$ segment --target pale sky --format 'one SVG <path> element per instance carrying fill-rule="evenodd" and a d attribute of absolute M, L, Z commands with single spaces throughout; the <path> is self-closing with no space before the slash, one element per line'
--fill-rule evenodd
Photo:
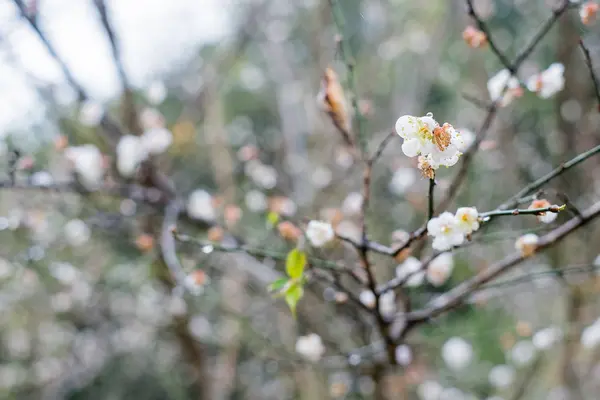
<path fill-rule="evenodd" d="M 229 0 L 106 0 L 110 20 L 120 42 L 126 71 L 132 85 L 142 88 L 160 78 L 162 74 L 178 67 L 178 62 L 206 43 L 214 43 L 227 37 L 231 27 Z M 19 19 L 18 11 L 12 0 L 0 0 L 0 136 L 4 136 L 8 131 L 25 129 L 43 116 L 43 107 L 28 74 L 43 83 L 64 84 L 62 72 L 27 23 Z M 70 69 L 75 78 L 84 88 L 90 97 L 99 101 L 105 101 L 115 96 L 119 89 L 119 81 L 112 59 L 110 47 L 92 0 L 38 0 L 39 14 L 38 23 Z"/>

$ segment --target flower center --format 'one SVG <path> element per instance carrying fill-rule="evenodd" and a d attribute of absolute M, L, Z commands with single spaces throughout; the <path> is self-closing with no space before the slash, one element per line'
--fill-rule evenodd
<path fill-rule="evenodd" d="M 446 234 L 450 232 L 451 230 L 451 228 L 447 225 L 443 225 L 441 228 L 441 232 L 444 234 Z"/>
<path fill-rule="evenodd" d="M 426 124 L 419 119 L 417 121 L 419 139 L 422 141 L 431 141 L 433 138 L 432 132 L 431 132 Z"/>
<path fill-rule="evenodd" d="M 451 125 L 447 123 L 443 123 L 445 124 L 441 127 L 436 127 L 433 132 L 433 141 L 439 150 L 439 151 L 443 151 L 447 149 L 450 144 L 451 140 L 451 135 L 450 131 Z"/>

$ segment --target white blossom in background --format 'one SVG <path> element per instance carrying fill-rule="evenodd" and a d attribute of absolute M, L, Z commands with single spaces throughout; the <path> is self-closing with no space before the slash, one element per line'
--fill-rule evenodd
<path fill-rule="evenodd" d="M 530 77 L 527 81 L 527 89 L 538 94 L 541 98 L 546 99 L 561 91 L 564 87 L 565 82 L 564 75 L 564 65 L 560 63 L 553 63 L 545 70 Z"/>
<path fill-rule="evenodd" d="M 396 302 L 395 293 L 390 290 L 381 295 L 379 299 L 379 311 L 382 316 L 386 318 L 391 318 L 394 314 L 396 310 Z"/>
<path fill-rule="evenodd" d="M 363 203 L 363 197 L 361 193 L 357 192 L 352 192 L 346 197 L 342 204 L 342 212 L 346 215 L 350 216 L 357 215 L 361 212 L 361 208 Z"/>
<path fill-rule="evenodd" d="M 440 397 L 444 389 L 442 385 L 436 381 L 428 380 L 421 383 L 417 388 L 417 394 L 420 400 L 440 400 Z"/>
<path fill-rule="evenodd" d="M 145 107 L 140 113 L 140 124 L 144 130 L 155 128 L 161 128 L 165 126 L 165 117 L 161 114 L 159 110 L 149 107 Z"/>
<path fill-rule="evenodd" d="M 132 135 L 124 135 L 119 141 L 116 148 L 117 162 L 117 169 L 120 175 L 127 178 L 133 176 L 137 170 L 138 166 L 149 156 L 144 146 L 140 137 Z"/>
<path fill-rule="evenodd" d="M 580 8 L 579 12 L 580 18 L 583 24 L 587 25 L 591 25 L 596 20 L 596 16 L 600 8 L 600 6 L 597 2 L 593 1 L 586 1 Z"/>
<path fill-rule="evenodd" d="M 338 223 L 335 229 L 336 234 L 350 239 L 359 242 L 362 236 L 362 231 L 358 225 L 354 222 L 346 219 Z"/>
<path fill-rule="evenodd" d="M 515 378 L 516 374 L 514 368 L 508 365 L 497 365 L 492 368 L 488 376 L 489 383 L 493 386 L 498 389 L 505 389 L 511 386 Z"/>
<path fill-rule="evenodd" d="M 391 193 L 398 196 L 401 196 L 409 189 L 414 185 L 417 179 L 417 175 L 413 168 L 398 168 L 393 174 L 388 187 Z"/>
<path fill-rule="evenodd" d="M 306 236 L 310 242 L 312 246 L 317 247 L 322 247 L 334 239 L 335 235 L 333 228 L 330 223 L 315 220 L 311 220 L 308 224 L 306 231 Z"/>
<path fill-rule="evenodd" d="M 54 180 L 51 174 L 47 171 L 40 171 L 33 173 L 30 178 L 31 182 L 32 185 L 37 186 L 43 187 L 47 187 L 53 184 Z"/>
<path fill-rule="evenodd" d="M 467 367 L 472 361 L 474 352 L 471 344 L 459 337 L 452 337 L 445 342 L 442 348 L 442 358 L 448 367 L 453 370 L 461 370 Z"/>
<path fill-rule="evenodd" d="M 546 350 L 550 348 L 562 339 L 562 330 L 557 327 L 549 327 L 540 330 L 535 333 L 532 337 L 532 342 L 535 348 L 539 350 Z"/>
<path fill-rule="evenodd" d="M 535 234 L 529 233 L 518 238 L 515 243 L 515 247 L 522 255 L 526 257 L 530 256 L 534 254 L 537 247 L 539 241 L 539 237 Z"/>
<path fill-rule="evenodd" d="M 463 233 L 460 229 L 458 222 L 454 215 L 449 212 L 444 212 L 439 216 L 428 221 L 427 228 L 428 235 L 434 237 L 432 247 L 437 250 L 443 251 L 448 250 L 455 246 L 462 244 L 465 238 Z"/>
<path fill-rule="evenodd" d="M 258 160 L 250 160 L 245 164 L 244 169 L 246 175 L 256 184 L 261 187 L 265 189 L 271 189 L 275 187 L 277 182 L 277 171 L 273 167 L 266 165 L 262 163 Z"/>
<path fill-rule="evenodd" d="M 416 287 L 421 286 L 423 282 L 425 277 L 425 271 L 421 271 L 422 265 L 421 261 L 414 257 L 408 257 L 403 263 L 399 264 L 396 268 L 396 276 L 402 280 L 406 280 L 405 286 L 410 287 Z"/>
<path fill-rule="evenodd" d="M 140 138 L 142 145 L 145 149 L 148 154 L 154 155 L 161 154 L 167 151 L 173 140 L 173 135 L 168 129 L 164 128 L 152 128 L 144 131 Z"/>
<path fill-rule="evenodd" d="M 149 103 L 153 105 L 158 105 L 162 103 L 165 99 L 167 94 L 167 89 L 164 83 L 160 81 L 157 81 L 152 83 L 146 88 L 145 92 L 145 96 Z"/>
<path fill-rule="evenodd" d="M 400 345 L 395 348 L 395 359 L 398 365 L 404 366 L 408 366 L 412 361 L 412 352 L 411 348 L 407 345 Z"/>
<path fill-rule="evenodd" d="M 58 262 L 52 262 L 49 266 L 49 271 L 52 276 L 59 281 L 65 285 L 69 285 L 75 282 L 80 272 L 70 263 Z"/>
<path fill-rule="evenodd" d="M 331 170 L 323 166 L 318 166 L 313 172 L 311 176 L 311 181 L 317 188 L 322 189 L 326 187 L 331 183 L 333 175 Z"/>
<path fill-rule="evenodd" d="M 596 257 L 593 262 L 593 266 L 596 267 L 600 267 L 600 254 L 597 256 Z"/>
<path fill-rule="evenodd" d="M 500 100 L 499 104 L 503 107 L 509 104 L 516 97 L 520 97 L 522 94 L 522 90 L 519 82 L 517 78 L 511 75 L 509 69 L 503 69 L 487 81 L 487 87 L 491 100 L 494 101 Z M 503 93 L 506 86 L 506 89 L 503 96 Z"/>
<path fill-rule="evenodd" d="M 524 366 L 530 364 L 533 360 L 536 354 L 536 348 L 531 341 L 527 340 L 521 340 L 514 345 L 510 352 L 510 357 L 513 362 L 516 366 Z"/>
<path fill-rule="evenodd" d="M 451 275 L 454 267 L 454 261 L 453 257 L 451 253 L 442 253 L 431 261 L 427 269 L 426 277 L 429 283 L 436 287 L 441 286 L 447 282 Z"/>
<path fill-rule="evenodd" d="M 216 212 L 213 205 L 213 200 L 211 195 L 207 191 L 200 189 L 198 189 L 191 193 L 188 199 L 187 206 L 187 212 L 190 217 L 197 220 L 212 221 L 216 218 Z"/>
<path fill-rule="evenodd" d="M 184 280 L 184 287 L 193 295 L 197 296 L 201 295 L 204 291 L 205 287 L 208 282 L 208 276 L 201 270 L 195 270 L 186 276 Z"/>
<path fill-rule="evenodd" d="M 325 352 L 325 348 L 319 335 L 312 333 L 305 336 L 301 336 L 297 339 L 295 348 L 296 352 L 308 360 L 312 362 L 318 362 L 324 353 Z"/>
<path fill-rule="evenodd" d="M 73 147 L 68 147 L 65 151 L 65 156 L 73 165 L 75 171 L 78 175 L 82 183 L 87 189 L 92 190 L 96 189 L 102 184 L 104 172 L 104 163 L 102 155 L 96 146 L 90 144 Z"/>
<path fill-rule="evenodd" d="M 466 128 L 462 128 L 458 130 L 462 140 L 462 147 L 459 147 L 459 150 L 464 152 L 467 149 L 473 144 L 476 138 L 476 134 L 471 130 Z"/>
<path fill-rule="evenodd" d="M 96 102 L 90 101 L 85 101 L 81 106 L 79 113 L 79 121 L 82 125 L 93 127 L 98 126 L 104 114 L 104 109 L 102 105 Z"/>
<path fill-rule="evenodd" d="M 581 338 L 581 344 L 586 348 L 590 349 L 594 348 L 600 344 L 600 319 L 588 326 L 582 331 Z"/>
<path fill-rule="evenodd" d="M 246 206 L 250 211 L 255 212 L 261 212 L 267 210 L 268 204 L 267 197 L 261 192 L 254 189 L 247 192 L 245 196 L 245 202 Z"/>
<path fill-rule="evenodd" d="M 474 231 L 478 230 L 480 225 L 478 219 L 478 213 L 476 208 L 472 207 L 460 207 L 456 212 L 455 216 L 458 224 L 458 228 L 462 233 L 466 235 L 470 234 Z"/>
<path fill-rule="evenodd" d="M 84 244 L 89 240 L 91 236 L 91 232 L 89 228 L 85 222 L 79 219 L 73 219 L 66 223 L 64 229 L 65 239 L 71 246 L 75 247 L 80 246 Z"/>
<path fill-rule="evenodd" d="M 370 290 L 363 290 L 359 295 L 359 301 L 365 306 L 372 309 L 374 308 L 376 303 L 375 294 Z"/>

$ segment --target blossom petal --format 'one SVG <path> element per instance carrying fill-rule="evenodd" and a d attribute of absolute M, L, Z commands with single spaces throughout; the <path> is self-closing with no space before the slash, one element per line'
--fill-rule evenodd
<path fill-rule="evenodd" d="M 405 155 L 409 157 L 414 157 L 418 155 L 420 151 L 421 148 L 420 143 L 418 139 L 405 139 L 403 144 L 402 145 L 402 150 Z"/>
<path fill-rule="evenodd" d="M 405 115 L 400 117 L 397 121 L 395 125 L 395 129 L 398 135 L 406 139 L 415 137 L 418 132 L 417 124 L 417 120 L 415 116 Z"/>

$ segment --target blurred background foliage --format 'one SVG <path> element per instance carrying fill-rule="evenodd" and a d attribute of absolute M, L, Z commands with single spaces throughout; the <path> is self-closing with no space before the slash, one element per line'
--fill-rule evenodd
<path fill-rule="evenodd" d="M 48 171 L 55 182 L 67 182 L 72 174 L 57 142 L 67 138 L 69 145 L 96 144 L 113 162 L 115 157 L 100 130 L 97 115 L 103 109 L 127 127 L 128 107 L 134 106 L 142 124 L 164 124 L 173 134 L 173 145 L 156 162 L 183 197 L 201 188 L 212 194 L 217 216 L 210 224 L 181 220 L 177 229 L 200 239 L 212 241 L 210 225 L 224 228 L 217 240 L 236 241 L 284 255 L 292 247 L 268 221 L 269 211 L 300 225 L 310 219 L 339 217 L 338 226 L 347 236 L 359 235 L 356 203 L 350 195 L 360 191 L 362 173 L 316 99 L 324 69 L 331 65 L 344 83 L 346 76 L 327 0 L 107 1 L 108 15 L 113 24 L 127 82 L 121 81 L 93 1 L 31 0 L 24 3 L 88 97 L 82 104 L 58 65 L 12 1 L 1 0 L 0 9 L 0 131 L 4 141 L 0 201 L 0 398 L 11 399 L 373 399 L 380 371 L 372 367 L 382 356 L 375 325 L 353 303 L 338 303 L 327 284 L 311 279 L 294 321 L 282 300 L 270 297 L 265 287 L 284 272 L 284 264 L 271 258 L 220 252 L 206 246 L 178 244 L 178 254 L 187 272 L 198 269 L 206 273 L 201 295 L 172 293 L 173 281 L 161 260 L 158 237 L 163 208 L 128 198 L 82 190 L 30 190 L 27 186 Z M 516 269 L 499 284 L 477 291 L 470 303 L 412 332 L 407 338 L 412 360 L 385 375 L 388 398 L 453 399 L 593 399 L 598 391 L 598 353 L 579 346 L 581 330 L 598 317 L 595 298 L 599 287 L 593 267 L 599 228 L 592 226 Z M 469 22 L 463 1 L 342 0 L 346 24 L 343 37 L 349 41 L 355 63 L 359 98 L 371 151 L 391 131 L 399 115 L 433 112 L 436 119 L 475 132 L 486 114 L 463 95 L 487 101 L 486 81 L 503 67 L 488 49 L 471 50 L 460 37 Z M 519 76 L 522 80 L 558 61 L 566 66 L 566 88 L 554 98 L 544 101 L 529 92 L 499 113 L 451 210 L 466 205 L 489 211 L 531 180 L 599 142 L 597 106 L 591 81 L 576 41 L 581 35 L 600 64 L 598 28 L 584 28 L 575 11 L 562 18 L 523 65 Z M 420 226 L 426 215 L 427 181 L 419 176 L 415 162 L 402 155 L 400 138 L 393 139 L 374 169 L 368 231 L 373 239 L 389 245 L 396 230 L 412 231 Z M 486 228 L 478 243 L 456 251 L 454 276 L 439 289 L 426 285 L 405 291 L 416 307 L 514 250 L 514 240 L 524 233 L 549 231 L 532 217 L 504 218 Z M 552 0 L 480 0 L 475 3 L 501 49 L 512 59 L 551 14 Z M 594 158 L 556 180 L 546 192 L 550 201 L 585 208 L 600 192 L 600 163 Z M 563 330 L 566 340 L 520 365 L 510 356 L 515 344 L 552 325 Z M 451 337 L 460 337 L 472 344 L 475 360 L 462 372 L 451 371 L 440 356 L 443 344 Z M 312 332 L 321 335 L 327 352 L 319 364 L 306 364 L 294 350 L 297 336 Z M 358 263 L 352 249 L 340 243 L 310 255 L 348 265 Z M 517 372 L 506 387 L 496 388 L 489 371 L 506 363 Z M 394 263 L 375 254 L 372 258 L 379 281 L 394 277 Z M 436 190 L 443 193 L 455 171 L 441 169 Z M 446 389 L 439 397 L 423 388 L 434 380 Z M 415 249 L 415 256 L 431 254 L 429 246 Z M 10 188 L 11 174 L 22 189 Z"/>

